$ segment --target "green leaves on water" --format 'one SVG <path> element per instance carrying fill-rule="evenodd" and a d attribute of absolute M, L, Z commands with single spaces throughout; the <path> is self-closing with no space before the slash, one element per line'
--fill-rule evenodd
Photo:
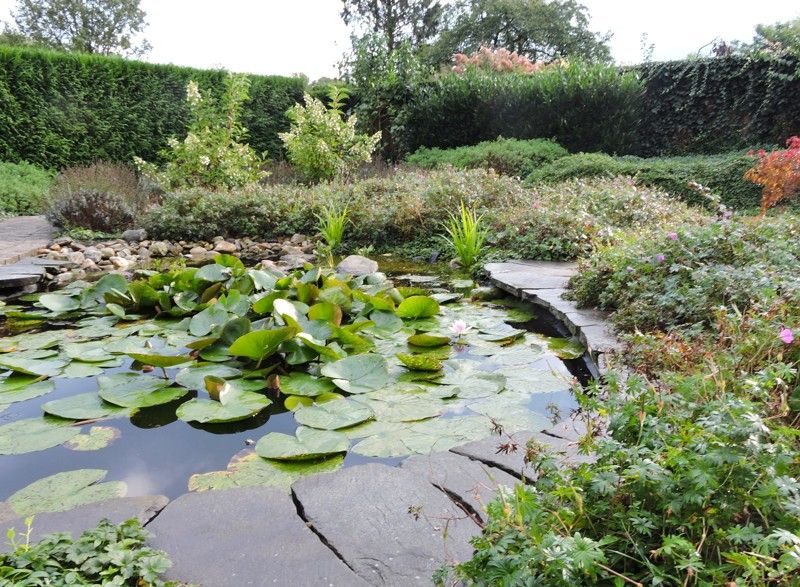
<path fill-rule="evenodd" d="M 408 337 L 407 341 L 409 345 L 417 346 L 418 347 L 433 348 L 440 347 L 449 344 L 450 340 L 447 336 L 434 335 L 430 334 L 417 334 Z"/>
<path fill-rule="evenodd" d="M 585 347 L 577 340 L 573 338 L 547 338 L 546 340 L 548 350 L 561 359 L 576 359 L 581 357 L 586 351 Z"/>
<path fill-rule="evenodd" d="M 296 432 L 296 436 L 272 432 L 261 438 L 256 445 L 255 450 L 258 455 L 264 458 L 278 460 L 302 460 L 313 459 L 332 454 L 347 452 L 349 445 L 349 438 L 344 434 L 339 432 L 303 427 L 299 427 Z"/>
<path fill-rule="evenodd" d="M 191 390 L 199 391 L 205 389 L 205 377 L 212 376 L 224 379 L 230 379 L 238 377 L 242 374 L 242 370 L 226 365 L 213 363 L 202 365 L 194 365 L 180 370 L 176 375 L 175 379 L 177 383 Z"/>
<path fill-rule="evenodd" d="M 439 311 L 439 304 L 431 297 L 424 295 L 414 295 L 404 300 L 396 309 L 396 314 L 402 318 L 428 318 L 436 315 Z"/>
<path fill-rule="evenodd" d="M 396 356 L 403 364 L 403 365 L 412 370 L 425 371 L 440 371 L 443 367 L 442 362 L 435 357 L 423 355 L 414 355 L 402 353 L 398 353 Z"/>
<path fill-rule="evenodd" d="M 268 460 L 259 456 L 251 449 L 247 449 L 234 456 L 228 466 L 227 470 L 196 474 L 189 479 L 188 486 L 189 491 L 201 491 L 252 486 L 274 486 L 288 491 L 292 484 L 299 479 L 308 475 L 334 471 L 343 465 L 344 457 L 340 455 L 318 460 L 296 461 L 282 461 Z"/>
<path fill-rule="evenodd" d="M 133 359 L 145 365 L 149 365 L 164 369 L 187 363 L 193 361 L 192 357 L 184 356 L 164 355 L 152 353 L 136 353 L 128 352 L 127 355 Z"/>
<path fill-rule="evenodd" d="M 255 361 L 260 361 L 274 354 L 282 343 L 291 339 L 299 332 L 297 328 L 290 326 L 268 330 L 256 330 L 248 333 L 240 337 L 230 346 L 229 353 L 235 356 L 243 356 Z"/>
<path fill-rule="evenodd" d="M 0 455 L 12 455 L 30 453 L 48 449 L 63 443 L 80 433 L 80 428 L 68 425 L 72 422 L 50 418 L 33 418 L 20 420 L 0 426 Z"/>
<path fill-rule="evenodd" d="M 168 403 L 181 398 L 187 394 L 188 390 L 182 387 L 170 387 L 171 381 L 136 373 L 116 373 L 109 376 L 99 376 L 97 380 L 99 385 L 99 394 L 102 399 L 115 405 L 128 408 L 145 408 Z"/>
<path fill-rule="evenodd" d="M 179 419 L 188 422 L 195 422 L 203 424 L 215 424 L 240 421 L 256 415 L 272 403 L 266 396 L 255 392 L 237 390 L 228 384 L 224 384 L 225 388 L 221 390 L 219 402 L 214 399 L 194 398 L 180 405 L 175 413 Z"/>
<path fill-rule="evenodd" d="M 54 474 L 34 482 L 10 496 L 6 503 L 20 516 L 24 517 L 43 512 L 55 512 L 66 511 L 84 505 L 117 497 L 122 497 L 128 492 L 125 482 L 116 481 L 101 483 L 108 471 L 97 469 L 81 469 Z"/>
<path fill-rule="evenodd" d="M 74 451 L 90 451 L 99 450 L 106 447 L 119 437 L 121 433 L 119 429 L 113 427 L 103 426 L 92 426 L 87 433 L 76 435 L 65 443 L 65 447 Z"/>
<path fill-rule="evenodd" d="M 129 413 L 129 409 L 108 403 L 102 400 L 96 392 L 89 392 L 59 399 L 44 403 L 41 407 L 45 413 L 61 418 L 82 421 L 99 419 Z"/>
<path fill-rule="evenodd" d="M 365 393 L 384 386 L 389 382 L 388 364 L 383 356 L 376 354 L 363 354 L 350 356 L 335 362 L 326 364 L 321 369 L 322 375 L 331 378 L 334 384 L 341 389 L 349 393 Z"/>
<path fill-rule="evenodd" d="M 309 374 L 301 372 L 295 372 L 280 377 L 280 389 L 285 394 L 295 396 L 299 396 L 314 397 L 324 393 L 333 391 L 336 387 L 331 381 L 323 378 L 315 377 Z"/>
<path fill-rule="evenodd" d="M 56 293 L 44 294 L 39 297 L 39 303 L 52 312 L 60 313 L 78 310 L 81 306 L 80 300 L 76 297 Z"/>
<path fill-rule="evenodd" d="M 34 377 L 34 383 L 30 383 L 23 386 L 15 387 L 8 385 L 9 389 L 4 389 L 0 388 L 0 404 L 9 404 L 24 401 L 45 395 L 53 391 L 56 385 L 50 380 L 36 381 L 37 378 Z"/>
<path fill-rule="evenodd" d="M 300 407 L 295 413 L 295 418 L 298 423 L 309 427 L 326 430 L 336 430 L 356 425 L 373 417 L 373 411 L 367 406 L 350 398 L 322 403 L 317 403 L 308 407 Z"/>

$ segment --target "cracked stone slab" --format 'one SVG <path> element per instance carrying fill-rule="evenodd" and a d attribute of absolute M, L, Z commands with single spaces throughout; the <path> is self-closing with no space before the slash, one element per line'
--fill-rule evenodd
<path fill-rule="evenodd" d="M 36 265 L 20 264 L 14 264 L 12 265 L 0 266 L 0 288 L 5 288 L 20 287 L 35 284 L 42 280 L 46 273 L 44 267 Z"/>
<path fill-rule="evenodd" d="M 46 534 L 57 532 L 67 532 L 75 539 L 83 532 L 94 527 L 103 519 L 107 519 L 113 523 L 117 524 L 133 518 L 138 518 L 144 525 L 156 516 L 170 501 L 164 496 L 146 496 L 115 498 L 82 506 L 68 511 L 41 513 L 34 516 L 31 537 L 32 542 L 38 541 Z M 2 510 L 0 510 L 0 526 L 4 531 L 12 527 L 18 535 L 25 533 L 27 529 L 24 518 L 16 517 L 10 520 L 2 520 Z M 9 544 L 3 542 L 0 546 L 0 552 L 7 552 L 11 549 Z"/>
<path fill-rule="evenodd" d="M 544 431 L 545 434 L 565 439 L 574 442 L 578 441 L 587 434 L 587 429 L 586 422 L 580 418 L 569 418 L 558 423 L 552 427 Z"/>
<path fill-rule="evenodd" d="M 501 470 L 450 452 L 441 452 L 428 455 L 417 455 L 410 457 L 401 463 L 401 468 L 413 472 L 448 493 L 454 495 L 468 506 L 484 521 L 485 517 L 485 506 L 494 499 L 499 486 L 513 487 L 521 480 Z"/>
<path fill-rule="evenodd" d="M 430 585 L 433 573 L 445 562 L 468 560 L 473 552 L 468 540 L 480 531 L 479 527 L 441 491 L 411 471 L 379 464 L 366 464 L 301 479 L 293 484 L 292 490 L 304 513 L 305 518 L 361 577 L 371 584 L 404 587 L 410 585 Z"/>
<path fill-rule="evenodd" d="M 582 344 L 588 349 L 591 354 L 600 353 L 618 352 L 623 349 L 621 341 L 617 338 L 608 324 L 589 325 L 581 328 L 579 337 Z"/>
<path fill-rule="evenodd" d="M 299 515 L 291 497 L 282 490 L 269 487 L 247 487 L 185 494 L 172 502 L 147 528 L 154 534 L 151 545 L 167 552 L 174 563 L 166 575 L 168 579 L 183 581 L 208 587 L 295 585 L 346 587 L 365 585 L 307 526 Z"/>
<path fill-rule="evenodd" d="M 529 465 L 525 463 L 526 445 L 532 439 L 545 445 L 554 452 L 559 463 L 564 466 L 572 466 L 587 462 L 593 462 L 594 458 L 590 456 L 579 454 L 577 444 L 567 439 L 553 437 L 539 432 L 522 431 L 511 436 L 516 446 L 516 450 L 505 451 L 499 450 L 500 445 L 508 442 L 508 438 L 495 436 L 472 442 L 450 449 L 450 451 L 504 470 L 513 475 L 520 475 L 530 481 L 535 481 L 536 475 Z"/>

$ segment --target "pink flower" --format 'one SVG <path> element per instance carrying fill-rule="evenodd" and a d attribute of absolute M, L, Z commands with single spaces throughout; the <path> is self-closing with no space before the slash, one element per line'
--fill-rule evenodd
<path fill-rule="evenodd" d="M 662 263 L 665 261 L 665 257 L 663 254 L 659 254 L 655 256 L 658 263 Z"/>
<path fill-rule="evenodd" d="M 786 344 L 792 344 L 794 341 L 794 334 L 792 330 L 783 326 L 781 326 L 779 337 L 782 342 Z"/>
<path fill-rule="evenodd" d="M 669 232 L 668 235 L 669 239 L 674 241 L 678 240 L 678 234 L 675 232 Z"/>
<path fill-rule="evenodd" d="M 454 322 L 451 327 L 451 331 L 457 336 L 461 336 L 465 334 L 469 327 L 465 321 L 459 319 Z"/>

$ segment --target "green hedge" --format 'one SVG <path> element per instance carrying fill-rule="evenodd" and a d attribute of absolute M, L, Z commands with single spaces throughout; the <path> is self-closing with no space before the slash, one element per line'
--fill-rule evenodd
<path fill-rule="evenodd" d="M 451 149 L 428 148 L 422 147 L 406 158 L 406 162 L 413 166 L 430 169 L 449 165 L 459 169 L 492 168 L 500 173 L 524 177 L 543 165 L 568 155 L 568 151 L 553 141 L 541 139 L 522 140 L 521 139 L 500 139 L 493 141 L 486 141 L 474 146 L 468 146 Z"/>
<path fill-rule="evenodd" d="M 692 204 L 702 204 L 707 202 L 696 191 L 688 186 L 689 181 L 694 181 L 712 189 L 714 193 L 720 195 L 726 205 L 739 209 L 758 209 L 762 188 L 744 179 L 743 175 L 754 163 L 754 159 L 742 151 L 724 154 L 669 157 L 641 158 L 632 156 L 614 157 L 600 153 L 581 153 L 565 157 L 543 166 L 529 175 L 526 180 L 526 184 L 554 183 L 576 178 L 597 177 L 610 177 L 618 175 L 634 176 L 642 184 L 659 188 Z"/>
<path fill-rule="evenodd" d="M 185 102 L 185 85 L 190 78 L 199 82 L 201 89 L 221 93 L 225 72 L 217 70 L 200 70 L 169 65 L 157 65 L 111 57 L 56 52 L 0 46 L 0 160 L 27 161 L 51 168 L 58 168 L 100 160 L 129 163 L 135 155 L 156 161 L 158 151 L 165 146 L 167 137 L 185 134 L 188 112 Z M 306 83 L 303 79 L 272 76 L 252 76 L 251 96 L 243 119 L 250 132 L 250 143 L 258 152 L 267 151 L 271 158 L 281 154 L 281 143 L 276 134 L 289 128 L 284 111 L 301 98 Z"/>
<path fill-rule="evenodd" d="M 572 63 L 564 67 L 549 69 L 535 75 L 500 75 L 472 72 L 463 75 L 443 74 L 415 88 L 414 97 L 403 109 L 404 144 L 412 152 L 421 146 L 447 148 L 474 144 L 503 136 L 523 139 L 538 138 L 552 138 L 571 151 L 631 152 L 635 145 L 641 90 L 641 84 L 634 73 L 620 73 L 616 67 Z"/>
<path fill-rule="evenodd" d="M 677 61 L 639 65 L 635 69 L 644 81 L 645 91 L 641 102 L 642 114 L 636 154 L 648 155 L 706 153 L 743 149 L 760 144 L 782 145 L 789 136 L 800 134 L 800 62 L 796 58 L 768 56 L 758 57 L 732 57 Z"/>

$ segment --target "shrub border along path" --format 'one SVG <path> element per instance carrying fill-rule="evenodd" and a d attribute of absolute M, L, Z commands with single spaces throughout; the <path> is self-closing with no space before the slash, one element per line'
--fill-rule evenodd
<path fill-rule="evenodd" d="M 69 531 L 75 536 L 107 517 L 116 522 L 137 516 L 154 535 L 152 546 L 166 551 L 175 564 L 166 577 L 211 587 L 235 584 L 370 585 L 430 585 L 435 571 L 446 562 L 462 562 L 473 556 L 469 539 L 479 533 L 485 516 L 483 506 L 493 499 L 498 486 L 534 479 L 535 474 L 525 463 L 525 447 L 530 439 L 546 445 L 556 452 L 565 466 L 592 460 L 578 453 L 577 441 L 585 433 L 580 421 L 569 418 L 544 431 L 516 433 L 512 438 L 492 437 L 436 453 L 408 457 L 397 467 L 372 463 L 343 468 L 335 472 L 307 477 L 294 483 L 290 494 L 273 487 L 250 487 L 185 494 L 170 502 L 162 496 L 120 498 L 85 506 L 66 512 L 38 514 L 34 521 L 34 541 L 46 532 Z M 486 266 L 496 286 L 551 309 L 587 342 L 593 358 L 619 347 L 599 335 L 608 331 L 601 314 L 577 309 L 559 297 L 576 267 L 570 264 L 515 261 Z M 12 527 L 24 533 L 25 521 L 15 517 L 0 501 L 0 529 Z M 507 441 L 516 445 L 516 450 L 498 451 L 498 446 Z"/>

